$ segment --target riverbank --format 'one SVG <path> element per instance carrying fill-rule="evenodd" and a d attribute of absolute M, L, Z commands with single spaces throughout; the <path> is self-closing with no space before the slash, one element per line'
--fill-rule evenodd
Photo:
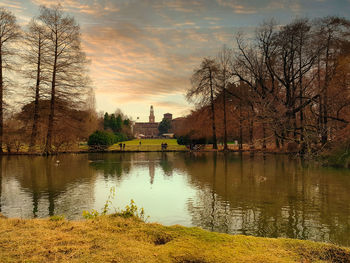
<path fill-rule="evenodd" d="M 206 145 L 202 145 L 198 148 L 194 150 L 190 150 L 188 146 L 178 144 L 176 139 L 133 139 L 135 140 L 126 141 L 118 143 L 112 145 L 107 148 L 101 148 L 89 149 L 89 146 L 86 144 L 80 144 L 76 149 L 64 150 L 63 149 L 49 155 L 66 154 L 73 154 L 96 153 L 112 153 L 135 152 L 225 152 L 248 153 L 253 154 L 257 153 L 272 154 L 297 154 L 293 152 L 271 148 L 264 149 L 258 148 L 250 149 L 248 145 L 243 145 L 243 149 L 239 149 L 239 146 L 235 144 L 228 144 L 228 150 L 224 150 L 224 146 L 220 144 L 217 149 L 213 149 L 213 146 L 210 144 Z M 36 155 L 38 156 L 43 155 L 41 151 L 37 150 L 36 152 L 28 152 L 28 147 L 24 147 L 18 152 L 11 152 L 9 153 L 4 149 L 3 155 Z M 162 148 L 161 144 L 166 144 L 166 148 Z"/>
<path fill-rule="evenodd" d="M 50 219 L 12 219 L 0 218 L 0 262 L 141 262 L 195 262 L 199 263 L 210 262 L 350 262 L 350 248 L 344 248 L 329 244 L 289 239 L 260 238 L 248 236 L 223 234 L 210 232 L 197 228 L 189 228 L 181 226 L 172 226 L 168 227 L 157 224 L 146 223 L 134 218 L 127 219 L 117 216 L 102 216 L 92 220 L 76 221 L 61 220 L 57 217 Z"/>

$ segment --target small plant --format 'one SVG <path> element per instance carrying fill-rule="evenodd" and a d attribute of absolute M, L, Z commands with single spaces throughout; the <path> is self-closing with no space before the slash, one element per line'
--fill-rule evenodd
<path fill-rule="evenodd" d="M 65 216 L 63 215 L 54 215 L 50 217 L 50 221 L 61 221 L 65 220 Z"/>
<path fill-rule="evenodd" d="M 130 204 L 131 205 L 126 205 L 125 209 L 118 213 L 116 214 L 125 218 L 135 217 L 140 219 L 143 221 L 145 221 L 145 216 L 144 209 L 142 208 L 139 209 L 136 205 L 133 199 L 131 199 Z"/>
<path fill-rule="evenodd" d="M 111 187 L 110 189 L 110 193 L 107 199 L 101 212 L 101 213 L 94 209 L 93 209 L 90 211 L 83 210 L 82 216 L 86 219 L 93 219 L 101 215 L 106 215 L 109 211 L 112 204 L 112 201 L 115 197 L 115 187 Z"/>
<path fill-rule="evenodd" d="M 93 219 L 99 216 L 100 214 L 97 210 L 93 209 L 90 211 L 84 210 L 82 214 L 82 216 L 86 219 Z"/>
<path fill-rule="evenodd" d="M 131 199 L 130 204 L 126 205 L 125 209 L 118 212 L 114 207 L 115 211 L 115 215 L 120 216 L 126 218 L 135 217 L 143 221 L 146 221 L 148 217 L 146 219 L 145 217 L 145 213 L 143 208 L 138 208 L 135 203 L 133 199 Z M 86 219 L 94 219 L 102 215 L 106 215 L 110 210 L 111 204 L 112 206 L 112 201 L 115 197 L 115 187 L 110 188 L 110 193 L 103 207 L 101 212 L 96 211 L 98 210 L 93 209 L 90 211 L 84 210 L 82 214 L 82 216 Z"/>
<path fill-rule="evenodd" d="M 110 189 L 110 193 L 106 201 L 102 211 L 101 213 L 102 215 L 106 215 L 110 209 L 111 204 L 112 206 L 112 201 L 115 197 L 115 187 L 111 187 Z"/>

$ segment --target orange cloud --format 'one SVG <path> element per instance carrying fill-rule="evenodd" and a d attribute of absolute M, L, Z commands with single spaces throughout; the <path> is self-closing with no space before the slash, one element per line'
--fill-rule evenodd
<path fill-rule="evenodd" d="M 59 0 L 61 1 L 53 0 L 32 0 L 32 3 L 39 5 L 51 6 L 59 4 L 61 4 L 64 10 L 70 12 L 86 14 L 94 16 L 102 16 L 110 13 L 114 13 L 119 11 L 119 9 L 113 1 L 84 1 L 84 4 L 80 3 L 82 2 L 78 0 Z"/>
<path fill-rule="evenodd" d="M 23 8 L 22 4 L 18 1 L 14 0 L 5 0 L 1 2 L 0 3 L 0 7 L 9 8 L 11 9 L 22 10 Z"/>

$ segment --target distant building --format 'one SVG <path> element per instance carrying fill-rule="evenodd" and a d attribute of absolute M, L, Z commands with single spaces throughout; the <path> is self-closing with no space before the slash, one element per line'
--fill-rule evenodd
<path fill-rule="evenodd" d="M 172 114 L 170 113 L 165 113 L 164 115 L 164 119 L 169 119 L 167 120 L 172 121 Z"/>
<path fill-rule="evenodd" d="M 152 104 L 150 110 L 149 123 L 155 123 L 155 118 L 154 113 L 153 106 Z"/>
<path fill-rule="evenodd" d="M 153 106 L 151 105 L 150 109 L 149 122 L 136 122 L 134 125 L 133 129 L 133 133 L 135 137 L 146 138 L 153 138 L 158 136 L 158 122 L 155 122 L 155 118 Z"/>
<path fill-rule="evenodd" d="M 159 133 L 158 128 L 159 123 L 155 122 L 155 118 L 153 105 L 151 105 L 150 108 L 149 122 L 135 122 L 133 126 L 133 133 L 135 137 L 142 138 L 153 138 L 158 137 Z M 172 128 L 175 120 L 172 119 L 172 114 L 170 113 L 165 113 L 163 117 L 164 119 L 168 119 L 172 124 Z M 173 133 L 169 133 L 168 135 L 167 133 L 167 137 L 173 137 Z"/>

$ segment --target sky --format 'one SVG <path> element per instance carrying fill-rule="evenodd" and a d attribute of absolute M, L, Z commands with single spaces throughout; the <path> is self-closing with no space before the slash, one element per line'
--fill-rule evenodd
<path fill-rule="evenodd" d="M 178 117 L 188 114 L 194 106 L 187 102 L 184 95 L 187 89 L 191 86 L 190 79 L 194 69 L 199 66 L 203 57 L 214 57 L 224 45 L 234 48 L 234 34 L 240 31 L 253 34 L 255 28 L 265 20 L 275 19 L 277 23 L 283 25 L 299 17 L 315 18 L 330 15 L 337 15 L 350 19 L 350 0 L 208 0 L 58 0 L 0 0 L 0 7 L 5 7 L 13 12 L 22 26 L 26 25 L 31 18 L 38 15 L 40 5 L 50 6 L 59 2 L 67 13 L 75 17 L 81 27 L 83 47 L 90 61 L 89 70 L 95 89 L 97 110 L 112 113 L 118 108 L 135 120 L 148 121 L 150 105 L 154 107 L 156 121 L 161 121 L 164 113 L 169 112 Z"/>

